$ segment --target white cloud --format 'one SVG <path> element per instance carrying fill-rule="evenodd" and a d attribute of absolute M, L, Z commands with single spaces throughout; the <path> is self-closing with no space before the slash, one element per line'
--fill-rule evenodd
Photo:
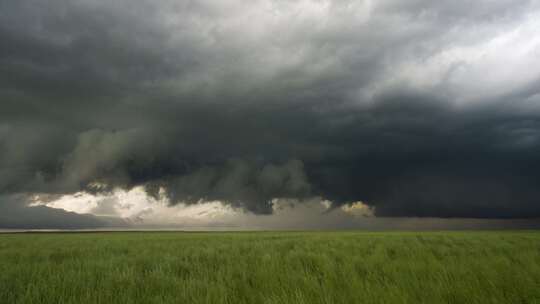
<path fill-rule="evenodd" d="M 486 35 L 482 30 L 475 34 L 468 34 L 477 36 L 473 43 L 467 40 L 450 40 L 454 35 L 451 31 L 447 37 L 449 41 L 447 45 L 426 57 L 415 55 L 410 58 L 397 64 L 391 62 L 386 79 L 376 85 L 376 90 L 380 91 L 390 87 L 406 84 L 411 87 L 425 91 L 439 88 L 459 105 L 474 104 L 478 102 L 497 101 L 499 97 L 518 91 L 540 79 L 540 38 L 537 34 L 540 23 L 540 14 L 532 13 L 523 17 L 522 22 L 502 24 L 495 34 Z M 458 33 L 467 33 L 467 28 L 461 28 Z"/>
<path fill-rule="evenodd" d="M 275 199 L 271 200 L 273 215 L 256 215 L 217 201 L 206 202 L 202 201 L 196 204 L 179 204 L 171 206 L 167 198 L 163 197 L 157 199 L 148 195 L 141 186 L 128 190 L 116 189 L 110 193 L 104 194 L 93 194 L 81 192 L 70 195 L 64 195 L 53 201 L 44 201 L 38 196 L 34 196 L 34 205 L 44 205 L 48 207 L 79 213 L 87 213 L 97 215 L 112 215 L 132 220 L 135 226 L 146 227 L 165 227 L 169 226 L 182 227 L 220 227 L 218 226 L 245 228 L 275 228 L 328 227 L 348 225 L 362 217 L 373 217 L 374 209 L 360 202 L 356 202 L 334 209 L 330 201 L 319 198 L 314 198 L 302 201 L 295 199 Z"/>

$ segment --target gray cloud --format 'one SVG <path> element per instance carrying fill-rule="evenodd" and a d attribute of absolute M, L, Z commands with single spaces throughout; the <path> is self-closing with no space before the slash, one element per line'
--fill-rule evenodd
<path fill-rule="evenodd" d="M 269 213 L 268 200 L 277 197 L 302 198 L 318 195 L 341 204 L 361 200 L 375 207 L 379 216 L 508 217 L 540 217 L 538 193 L 540 138 L 539 42 L 532 36 L 540 10 L 537 2 L 486 1 L 445 3 L 429 1 L 256 1 L 252 2 L 132 1 L 0 1 L 0 133 L 0 193 L 73 193 L 80 190 L 99 191 L 143 185 L 155 195 L 161 186 L 173 201 L 223 200 L 257 213 Z"/>
<path fill-rule="evenodd" d="M 311 188 L 303 169 L 303 163 L 297 160 L 291 160 L 281 165 L 267 164 L 262 166 L 253 161 L 237 160 L 233 159 L 227 161 L 224 165 L 217 168 L 205 166 L 192 173 L 169 180 L 162 185 L 167 191 L 167 195 L 174 202 L 196 203 L 200 200 L 210 201 L 215 200 L 224 200 L 236 207 L 243 207 L 256 213 L 269 213 L 273 210 L 270 201 L 274 198 L 304 198 L 311 194 Z"/>

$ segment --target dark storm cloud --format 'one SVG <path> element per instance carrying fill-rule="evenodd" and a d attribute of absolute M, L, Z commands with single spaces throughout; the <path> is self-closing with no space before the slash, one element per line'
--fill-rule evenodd
<path fill-rule="evenodd" d="M 266 164 L 262 166 L 252 161 L 238 160 L 227 160 L 224 165 L 217 168 L 205 166 L 190 174 L 169 180 L 164 185 L 167 190 L 167 195 L 174 201 L 180 201 L 188 203 L 196 203 L 202 199 L 209 201 L 226 199 L 232 206 L 242 207 L 257 213 L 271 213 L 272 209 L 271 200 L 277 197 L 285 197 L 304 198 L 310 194 L 311 189 L 303 169 L 303 163 L 297 160 L 293 160 L 281 165 Z"/>
<path fill-rule="evenodd" d="M 142 184 L 154 196 L 163 188 L 172 201 L 193 203 L 201 200 L 223 200 L 257 213 L 270 213 L 269 200 L 278 197 L 305 198 L 318 195 L 341 204 L 361 200 L 375 207 L 378 216 L 494 217 L 498 218 L 539 217 L 540 137 L 540 64 L 537 40 L 532 36 L 540 11 L 537 1 L 480 1 L 456 1 L 445 3 L 430 1 L 330 1 L 234 1 L 219 3 L 207 1 L 0 1 L 0 193 L 73 193 L 81 190 L 106 191 L 116 186 L 126 188 Z"/>

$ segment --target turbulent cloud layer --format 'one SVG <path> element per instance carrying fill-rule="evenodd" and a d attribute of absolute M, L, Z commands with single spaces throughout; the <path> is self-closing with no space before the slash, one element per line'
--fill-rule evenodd
<path fill-rule="evenodd" d="M 0 0 L 0 195 L 39 194 L 55 196 L 83 191 L 95 194 L 142 185 L 151 196 L 166 195 L 172 204 L 217 201 L 258 214 L 272 213 L 273 198 L 306 200 L 319 196 L 339 206 L 362 200 L 380 216 L 512 218 L 540 217 L 540 2 L 532 1 L 360 1 L 186 1 Z"/>

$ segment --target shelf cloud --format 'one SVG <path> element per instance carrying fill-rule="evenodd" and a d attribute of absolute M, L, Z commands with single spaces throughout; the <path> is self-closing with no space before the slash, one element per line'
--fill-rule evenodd
<path fill-rule="evenodd" d="M 273 199 L 311 202 L 316 198 L 331 201 L 334 209 L 362 201 L 377 217 L 510 218 L 540 218 L 540 3 L 536 1 L 372 1 L 277 1 L 187 1 L 0 0 L 0 194 L 3 198 L 39 195 L 55 198 L 82 192 L 94 195 L 141 188 L 151 197 L 165 196 L 171 205 L 190 205 L 213 201 L 260 216 L 274 213 Z M 50 212 L 49 207 L 24 207 L 28 200 L 1 204 L 4 210 L 30 211 L 37 217 Z M 74 220 L 93 225 L 99 219 L 79 216 Z"/>

